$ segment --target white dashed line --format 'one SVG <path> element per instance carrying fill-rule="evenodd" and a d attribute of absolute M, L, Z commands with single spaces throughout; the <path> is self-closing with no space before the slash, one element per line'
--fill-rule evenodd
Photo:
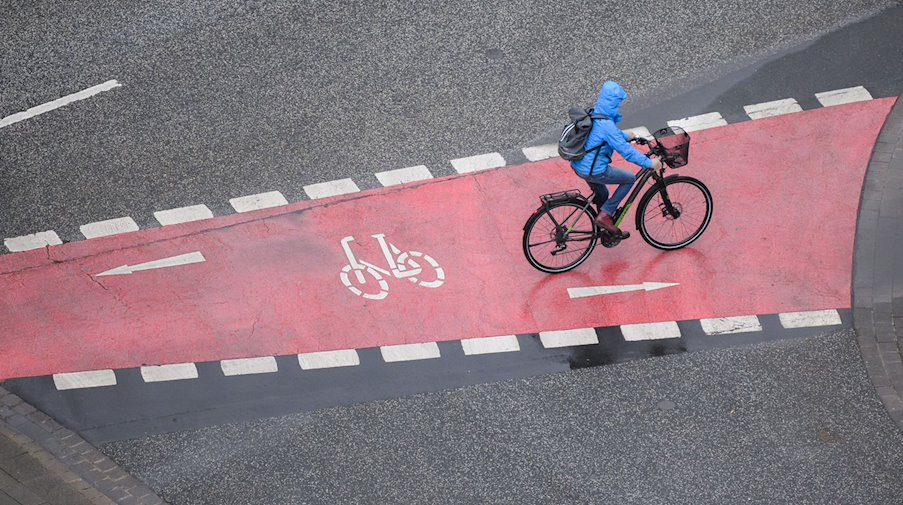
<path fill-rule="evenodd" d="M 824 326 L 841 325 L 842 323 L 839 313 L 835 310 L 808 311 L 802 312 L 782 313 L 778 315 L 781 323 L 784 328 L 798 328 L 820 326 Z"/>
<path fill-rule="evenodd" d="M 138 231 L 139 227 L 131 217 L 125 217 L 90 223 L 80 226 L 81 233 L 88 239 L 119 234 L 134 231 Z"/>
<path fill-rule="evenodd" d="M 474 355 L 508 352 L 515 352 L 520 350 L 518 341 L 516 335 L 507 335 L 505 336 L 486 337 L 480 338 L 462 339 L 461 342 L 465 355 Z"/>
<path fill-rule="evenodd" d="M 164 226 L 177 224 L 213 218 L 213 214 L 206 205 L 195 205 L 190 206 L 154 212 L 154 216 L 160 224 Z"/>
<path fill-rule="evenodd" d="M 49 245 L 60 245 L 62 242 L 54 230 L 47 231 L 23 236 L 4 239 L 4 244 L 10 252 L 18 252 L 42 248 Z"/>
<path fill-rule="evenodd" d="M 354 181 L 349 178 L 308 185 L 303 187 L 305 193 L 312 199 L 317 199 L 346 194 L 359 192 L 360 190 Z"/>
<path fill-rule="evenodd" d="M 598 337 L 594 328 L 584 328 L 580 329 L 539 332 L 540 340 L 545 348 L 551 348 L 598 344 Z"/>
<path fill-rule="evenodd" d="M 88 98 L 99 93 L 121 86 L 116 80 L 112 80 L 60 98 L 35 107 L 30 108 L 25 111 L 11 115 L 0 120 L 0 128 L 10 125 L 53 110 L 64 106 L 70 103 Z"/>
<path fill-rule="evenodd" d="M 141 366 L 141 375 L 145 382 L 156 382 L 193 379 L 198 378 L 197 368 L 194 363 L 184 363 L 180 364 L 176 364 L 153 366 Z"/>
<path fill-rule="evenodd" d="M 653 137 L 652 133 L 647 128 L 643 126 L 638 126 L 640 127 L 635 127 L 626 129 L 625 131 L 631 131 L 636 135 L 634 136 L 650 139 Z"/>
<path fill-rule="evenodd" d="M 681 333 L 676 322 L 673 321 L 669 322 L 664 322 L 621 325 L 622 334 L 627 341 L 660 340 L 659 339 L 681 338 Z"/>
<path fill-rule="evenodd" d="M 422 165 L 415 166 L 376 173 L 375 175 L 379 181 L 384 186 L 393 186 L 418 181 L 432 179 L 433 177 L 431 173 L 426 166 Z"/>
<path fill-rule="evenodd" d="M 869 92 L 862 86 L 855 87 L 817 93 L 815 95 L 819 102 L 826 107 L 862 101 L 872 100 L 873 98 Z"/>
<path fill-rule="evenodd" d="M 727 317 L 707 319 L 701 319 L 700 322 L 705 333 L 711 335 L 728 334 L 761 331 L 762 327 L 757 316 L 751 315 L 749 316 L 743 316 Z"/>
<path fill-rule="evenodd" d="M 418 360 L 440 358 L 440 353 L 437 345 L 434 341 L 429 343 L 409 344 L 386 346 L 380 347 L 380 351 L 385 362 L 394 362 Z"/>
<path fill-rule="evenodd" d="M 668 126 L 678 126 L 682 128 L 687 132 L 696 131 L 713 127 L 722 126 L 729 124 L 722 118 L 721 113 L 715 112 L 675 120 L 667 121 Z"/>
<path fill-rule="evenodd" d="M 744 110 L 751 119 L 758 119 L 799 112 L 803 110 L 795 99 L 789 98 L 780 100 L 744 106 Z"/>
<path fill-rule="evenodd" d="M 337 350 L 335 351 L 329 351 L 298 354 L 299 364 L 303 370 L 307 370 L 339 367 L 356 366 L 360 364 L 360 360 L 356 350 Z"/>
<path fill-rule="evenodd" d="M 455 170 L 459 173 L 467 173 L 505 166 L 507 164 L 501 154 L 494 152 L 465 158 L 454 159 L 450 161 Z"/>
<path fill-rule="evenodd" d="M 221 360 L 221 368 L 225 376 L 247 375 L 254 374 L 273 373 L 278 372 L 278 367 L 274 357 L 257 357 L 253 358 L 248 358 L 225 360 Z"/>
<path fill-rule="evenodd" d="M 57 390 L 64 390 L 99 387 L 117 385 L 116 376 L 112 369 L 103 370 L 53 374 L 53 380 Z"/>
<path fill-rule="evenodd" d="M 278 191 L 264 193 L 234 198 L 229 200 L 230 204 L 236 211 L 240 213 L 285 205 L 289 204 L 284 196 Z"/>
<path fill-rule="evenodd" d="M 532 162 L 553 158 L 559 156 L 557 143 L 544 145 L 527 147 L 521 149 L 527 159 Z"/>

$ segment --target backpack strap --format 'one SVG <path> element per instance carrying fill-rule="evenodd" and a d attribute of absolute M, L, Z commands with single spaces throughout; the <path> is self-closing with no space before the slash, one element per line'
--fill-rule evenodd
<path fill-rule="evenodd" d="M 610 118 L 607 114 L 595 114 L 589 113 L 588 116 L 594 120 L 598 119 L 605 120 L 609 120 Z M 600 144 L 594 147 L 589 149 L 585 149 L 585 153 L 589 153 L 600 149 L 607 143 L 603 140 Z M 589 177 L 593 176 L 592 175 L 598 159 L 598 153 L 596 153 L 589 173 Z"/>

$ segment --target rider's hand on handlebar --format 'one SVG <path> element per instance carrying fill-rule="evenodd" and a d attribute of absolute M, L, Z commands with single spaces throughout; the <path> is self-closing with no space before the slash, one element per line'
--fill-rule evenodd
<path fill-rule="evenodd" d="M 652 167 L 649 168 L 652 170 L 659 171 L 662 167 L 662 162 L 660 158 L 656 157 L 657 158 L 651 158 L 652 162 Z"/>

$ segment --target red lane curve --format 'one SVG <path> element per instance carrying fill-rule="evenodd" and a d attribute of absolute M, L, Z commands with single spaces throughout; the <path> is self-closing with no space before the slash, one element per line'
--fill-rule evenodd
<path fill-rule="evenodd" d="M 447 178 L 257 212 L 79 242 L 0 257 L 0 318 L 3 322 L 0 379 L 73 371 L 283 354 L 500 335 L 583 327 L 849 307 L 852 251 L 859 192 L 873 143 L 894 100 L 881 99 L 726 126 L 693 133 L 689 165 L 677 172 L 703 179 L 715 196 L 715 216 L 706 234 L 688 249 L 665 252 L 648 247 L 637 235 L 613 249 L 600 248 L 574 272 L 551 276 L 532 269 L 523 257 L 520 244 L 523 223 L 538 203 L 538 194 L 584 186 L 560 159 Z M 382 299 L 367 299 L 343 285 L 341 272 L 348 263 L 343 238 L 355 257 L 387 271 L 382 285 L 369 276 L 368 293 L 388 290 Z M 377 234 L 402 251 L 416 251 L 434 258 L 443 276 L 421 255 L 408 256 L 425 268 L 415 282 L 389 273 Z M 636 284 L 645 282 L 680 283 L 667 289 L 570 299 L 567 287 Z M 98 277 L 98 273 L 123 265 L 134 265 L 199 251 L 205 262 Z"/>

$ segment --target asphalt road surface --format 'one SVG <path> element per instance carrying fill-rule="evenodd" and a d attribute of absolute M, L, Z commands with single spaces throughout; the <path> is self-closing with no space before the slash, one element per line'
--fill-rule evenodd
<path fill-rule="evenodd" d="M 291 503 L 603 503 L 671 504 L 684 503 L 900 503 L 903 499 L 903 436 L 888 416 L 867 377 L 853 335 L 847 331 L 822 336 L 734 349 L 683 354 L 459 389 L 361 405 L 118 442 L 101 449 L 173 504 Z"/>
<path fill-rule="evenodd" d="M 458 2 L 441 4 L 304 2 L 182 2 L 158 4 L 71 2 L 6 3 L 0 33 L 0 119 L 115 78 L 122 86 L 0 130 L 0 237 L 13 237 L 54 229 L 64 241 L 80 239 L 79 224 L 131 215 L 140 227 L 155 226 L 153 211 L 204 203 L 216 214 L 232 213 L 228 199 L 277 189 L 290 201 L 304 199 L 303 185 L 350 177 L 362 188 L 378 186 L 374 172 L 424 164 L 437 176 L 452 173 L 448 160 L 493 151 L 511 153 L 559 128 L 569 105 L 593 101 L 602 80 L 616 78 L 634 95 L 632 107 L 637 110 L 735 70 L 896 3 L 887 1 L 861 0 L 846 2 L 664 2 L 631 8 L 617 2 Z M 881 84 L 883 74 L 870 64 L 869 71 L 835 77 L 830 84 L 852 79 L 855 85 Z M 795 66 L 782 79 L 800 83 L 837 70 Z M 884 60 L 878 67 L 900 68 L 894 55 L 880 52 L 889 42 L 853 52 Z M 757 102 L 773 98 L 755 91 L 741 98 Z M 873 33 L 900 38 L 893 24 Z M 692 113 L 694 104 L 681 100 L 680 118 Z M 653 127 L 671 118 L 657 115 Z"/>

